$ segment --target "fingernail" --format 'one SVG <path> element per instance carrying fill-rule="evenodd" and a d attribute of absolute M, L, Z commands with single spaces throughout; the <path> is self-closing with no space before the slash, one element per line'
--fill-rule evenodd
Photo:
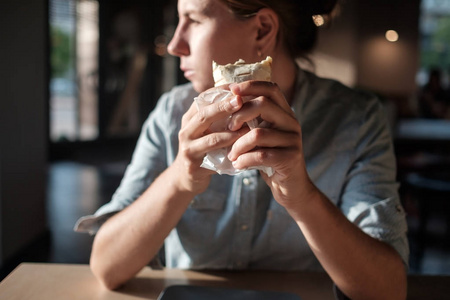
<path fill-rule="evenodd" d="M 235 169 L 239 169 L 237 167 L 238 164 L 236 160 L 234 161 L 232 161 L 232 165 Z"/>
<path fill-rule="evenodd" d="M 232 162 L 233 162 L 233 156 L 229 153 L 227 156 L 228 160 Z"/>
<path fill-rule="evenodd" d="M 236 96 L 234 97 L 230 100 L 230 104 L 234 107 L 238 107 L 239 105 L 238 100 L 237 102 L 237 98 Z"/>
<path fill-rule="evenodd" d="M 235 91 L 233 92 L 238 92 L 239 90 L 239 88 L 237 83 L 231 83 L 229 86 L 230 90 Z"/>
<path fill-rule="evenodd" d="M 232 121 L 231 123 L 231 118 L 227 126 L 228 128 L 228 130 L 233 131 L 233 126 L 234 128 Z"/>

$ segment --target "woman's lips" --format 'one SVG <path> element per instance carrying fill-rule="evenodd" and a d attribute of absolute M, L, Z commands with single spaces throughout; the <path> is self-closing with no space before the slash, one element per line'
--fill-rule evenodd
<path fill-rule="evenodd" d="M 184 71 L 184 77 L 190 80 L 194 75 L 194 71 L 190 69 L 186 69 L 182 71 Z"/>

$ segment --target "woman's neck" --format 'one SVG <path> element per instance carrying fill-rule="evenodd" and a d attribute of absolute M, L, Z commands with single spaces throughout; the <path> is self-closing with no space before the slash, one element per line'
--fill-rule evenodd
<path fill-rule="evenodd" d="M 283 54 L 273 56 L 272 73 L 272 79 L 280 88 L 289 104 L 292 104 L 293 99 L 294 95 L 298 69 L 296 62 L 289 55 Z"/>

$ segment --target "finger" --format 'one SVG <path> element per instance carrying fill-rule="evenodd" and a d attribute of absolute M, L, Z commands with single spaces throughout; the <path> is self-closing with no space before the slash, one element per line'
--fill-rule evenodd
<path fill-rule="evenodd" d="M 230 84 L 229 88 L 234 94 L 242 97 L 251 96 L 264 96 L 271 99 L 285 111 L 293 116 L 294 114 L 288 102 L 280 89 L 276 83 L 272 82 L 264 81 L 259 81 L 252 80 L 239 83 Z"/>
<path fill-rule="evenodd" d="M 205 132 L 215 122 L 227 120 L 232 114 L 240 109 L 243 105 L 242 98 L 238 96 L 232 96 L 224 99 L 220 101 L 217 101 L 205 106 L 199 106 L 197 114 L 193 116 L 193 121 L 197 123 L 197 126 L 200 132 Z M 226 127 L 222 129 L 226 129 Z"/>
<path fill-rule="evenodd" d="M 238 112 L 234 113 L 228 122 L 228 128 L 231 130 L 235 130 L 243 126 L 243 124 L 257 118 L 262 119 L 270 124 L 271 127 L 286 131 L 295 131 L 299 130 L 299 126 L 298 122 L 294 116 L 288 113 L 282 108 L 268 98 L 262 96 L 253 99 L 245 103 L 241 109 Z"/>
<path fill-rule="evenodd" d="M 232 161 L 233 167 L 237 169 L 246 169 L 255 167 L 260 166 L 272 167 L 276 170 L 280 169 L 284 165 L 289 165 L 297 153 L 296 148 L 285 148 L 281 149 L 275 148 L 260 148 L 243 154 L 239 156 L 237 160 Z"/>
<path fill-rule="evenodd" d="M 241 130 L 232 132 L 231 131 L 217 132 L 208 134 L 198 139 L 192 141 L 189 146 L 189 152 L 191 153 L 191 157 L 202 158 L 209 152 L 218 149 L 231 147 L 237 140 L 248 132 L 249 128 L 242 128 Z"/>
<path fill-rule="evenodd" d="M 182 118 L 182 126 L 180 133 L 182 136 L 190 139 L 195 139 L 204 135 L 213 123 L 219 120 L 224 120 L 229 118 L 232 113 L 240 109 L 243 103 L 241 97 L 235 96 L 204 106 L 200 107 L 194 102 Z"/>
<path fill-rule="evenodd" d="M 190 121 L 193 117 L 198 111 L 197 107 L 194 101 L 186 112 L 182 117 L 181 123 L 182 125 L 183 126 L 190 122 Z"/>
<path fill-rule="evenodd" d="M 301 144 L 301 136 L 296 132 L 285 132 L 277 130 L 266 128 L 258 128 L 251 130 L 245 134 L 234 143 L 227 157 L 232 161 L 236 160 L 239 156 L 256 149 L 267 148 L 299 148 Z"/>

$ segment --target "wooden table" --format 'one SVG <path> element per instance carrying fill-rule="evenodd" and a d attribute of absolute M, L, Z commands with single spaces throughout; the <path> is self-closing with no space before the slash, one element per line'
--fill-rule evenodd
<path fill-rule="evenodd" d="M 95 279 L 87 265 L 39 264 L 25 263 L 20 265 L 0 283 L 0 299 L 16 300 L 42 300 L 55 300 L 64 299 L 73 300 L 106 299 L 110 300 L 149 299 L 157 299 L 158 295 L 165 287 L 173 285 L 190 285 L 223 287 L 260 290 L 285 291 L 298 294 L 302 300 L 319 300 L 334 299 L 331 280 L 325 273 L 297 272 L 268 272 L 254 271 L 232 272 L 202 272 L 172 269 L 158 270 L 153 270 L 146 268 L 120 289 L 113 291 L 106 290 Z M 428 276 L 409 276 L 408 299 L 447 299 L 450 294 L 450 277 Z"/>

